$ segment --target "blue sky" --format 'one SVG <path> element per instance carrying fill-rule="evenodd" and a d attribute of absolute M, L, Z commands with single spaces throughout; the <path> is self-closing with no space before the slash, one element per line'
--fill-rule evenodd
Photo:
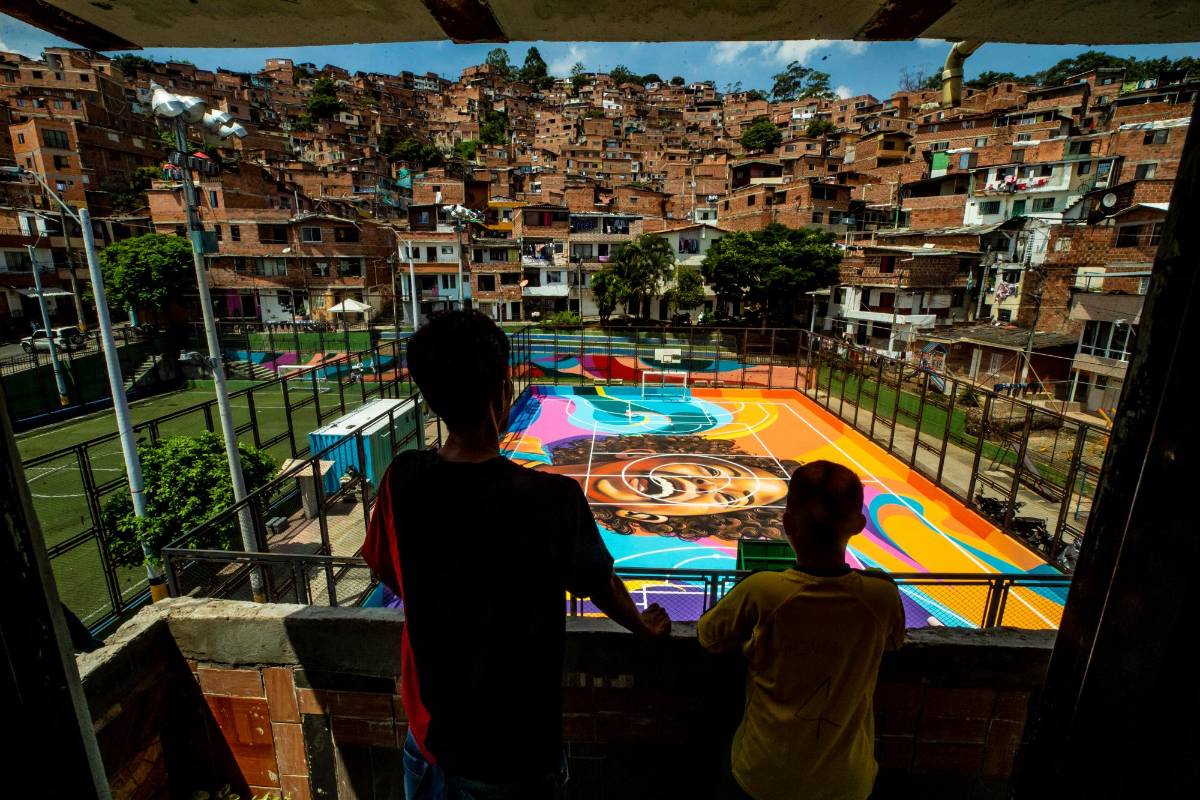
<path fill-rule="evenodd" d="M 939 40 L 872 43 L 816 40 L 772 42 L 616 43 L 535 43 L 554 75 L 565 75 L 577 60 L 592 70 L 604 70 L 621 63 L 640 74 L 655 72 L 666 78 L 679 74 L 690 80 L 715 80 L 719 89 L 739 80 L 745 88 L 770 89 L 771 77 L 793 59 L 830 73 L 831 84 L 847 95 L 869 93 L 884 98 L 896 88 L 902 67 L 932 73 L 940 69 L 949 45 Z M 457 45 L 446 42 L 418 43 L 263 49 L 147 49 L 141 54 L 155 59 L 182 58 L 204 67 L 250 71 L 261 67 L 267 57 L 290 57 L 297 61 L 337 65 L 347 69 L 393 73 L 407 69 L 416 72 L 432 71 L 455 79 L 464 67 L 481 62 L 493 45 Z M 1032 73 L 1085 50 L 1086 46 L 1049 46 L 987 44 L 968 60 L 967 77 L 986 70 L 1011 71 L 1021 74 Z M 69 43 L 0 14 L 0 50 L 13 50 L 36 57 L 45 46 L 63 46 Z M 1200 43 L 1096 47 L 1120 56 L 1155 57 L 1200 56 Z M 513 43 L 505 46 L 514 62 L 520 64 L 530 43 Z"/>

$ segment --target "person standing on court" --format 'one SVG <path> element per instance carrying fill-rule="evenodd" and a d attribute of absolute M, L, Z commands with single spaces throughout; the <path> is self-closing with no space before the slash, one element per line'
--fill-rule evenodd
<path fill-rule="evenodd" d="M 499 446 L 512 401 L 508 338 L 489 317 L 475 311 L 456 311 L 437 316 L 409 339 L 407 366 L 424 399 L 450 431 L 441 449 L 404 451 L 395 458 L 381 480 L 363 552 L 375 575 L 403 601 L 405 621 L 401 646 L 401 695 L 409 721 L 409 736 L 403 751 L 406 797 L 411 800 L 536 800 L 565 797 L 566 767 L 561 737 L 562 674 L 565 638 L 565 591 L 587 598 L 614 621 L 647 640 L 670 635 L 671 622 L 657 604 L 640 613 L 614 569 L 580 485 L 572 479 L 520 467 L 502 455 Z"/>
<path fill-rule="evenodd" d="M 699 644 L 713 653 L 740 649 L 747 660 L 746 699 L 743 719 L 734 736 L 721 793 L 722 798 L 765 800 L 862 800 L 871 794 L 875 778 L 873 698 L 883 651 L 900 647 L 905 633 L 904 611 L 897 587 L 884 572 L 851 569 L 844 561 L 848 540 L 865 527 L 862 483 L 850 469 L 826 460 L 798 466 L 791 478 L 782 526 L 797 555 L 794 567 L 782 572 L 757 572 L 744 579 L 698 621 Z"/>

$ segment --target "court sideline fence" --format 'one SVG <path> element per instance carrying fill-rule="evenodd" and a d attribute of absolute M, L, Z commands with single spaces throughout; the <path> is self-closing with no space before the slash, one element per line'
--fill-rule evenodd
<path fill-rule="evenodd" d="M 893 360 L 816 333 L 794 329 L 688 329 L 548 330 L 529 327 L 510 333 L 513 382 L 518 393 L 534 384 L 639 385 L 642 372 L 665 369 L 685 373 L 688 387 L 797 390 L 965 504 L 982 495 L 987 517 L 1053 561 L 1082 534 L 1107 440 L 1107 432 L 1018 397 L 1002 395 L 947 377 L 944 392 L 935 390 L 931 375 L 910 362 Z M 31 458 L 23 466 L 45 494 L 34 498 L 64 599 L 93 628 L 100 629 L 121 617 L 146 599 L 144 570 L 114 566 L 101 513 L 105 499 L 126 487 L 115 433 Z M 272 378 L 230 394 L 238 413 L 238 437 L 282 459 L 299 459 L 313 469 L 306 433 L 374 398 L 418 398 L 404 370 L 407 339 L 399 337 L 312 367 L 324 377 L 297 391 L 295 379 Z M 302 505 L 296 476 L 301 468 L 294 465 L 250 498 L 262 551 L 282 553 L 276 528 Z M 153 442 L 167 436 L 216 429 L 215 399 L 137 424 L 137 435 Z M 334 558 L 329 529 L 340 531 L 350 488 L 321 494 L 313 524 L 321 526 L 320 552 Z M 173 549 L 200 551 L 212 548 L 211 525 L 230 520 L 238 509 L 225 509 L 172 544 Z M 403 446 L 428 446 L 441 442 L 441 422 L 431 415 L 419 439 L 401 437 Z M 366 525 L 372 494 L 369 485 L 356 496 L 362 512 L 353 524 Z M 668 362 L 656 357 L 665 349 L 679 352 Z M 352 330 L 333 333 L 344 342 Z M 353 370 L 354 364 L 371 364 L 367 370 Z M 227 352 L 239 342 L 223 341 Z"/>

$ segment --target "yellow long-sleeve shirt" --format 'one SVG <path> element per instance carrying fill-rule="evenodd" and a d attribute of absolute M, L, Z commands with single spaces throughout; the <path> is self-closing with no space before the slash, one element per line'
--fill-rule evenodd
<path fill-rule="evenodd" d="M 883 650 L 899 647 L 904 638 L 904 613 L 896 585 L 882 573 L 851 571 L 829 576 L 791 569 L 783 572 L 760 572 L 747 577 L 701 618 L 698 626 L 699 642 L 708 650 L 718 652 L 740 647 L 748 662 L 745 713 L 732 745 L 732 773 L 744 790 L 757 800 L 840 800 L 869 797 L 875 778 L 873 697 Z"/>

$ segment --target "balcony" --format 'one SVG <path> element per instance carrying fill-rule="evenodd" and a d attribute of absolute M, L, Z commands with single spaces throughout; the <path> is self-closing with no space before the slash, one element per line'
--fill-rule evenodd
<path fill-rule="evenodd" d="M 158 796 L 169 784 L 187 795 L 228 785 L 243 797 L 288 793 L 297 797 L 403 797 L 400 749 L 407 734 L 407 720 L 397 690 L 402 613 L 385 609 L 333 608 L 184 598 L 149 606 L 112 635 L 101 650 L 79 657 L 79 671 L 114 796 Z M 743 679 L 739 658 L 708 656 L 696 645 L 694 626 L 680 623 L 670 640 L 649 647 L 605 620 L 574 618 L 568 620 L 564 677 L 564 733 L 575 796 L 641 798 L 707 797 L 720 777 L 724 749 L 743 708 Z M 1054 635 L 1051 631 L 925 629 L 910 631 L 903 649 L 885 655 L 875 699 L 880 777 L 876 788 L 889 796 L 920 796 L 933 789 L 967 796 L 982 785 L 1001 797 L 1029 714 L 1030 699 L 1043 681 Z M 938 731 L 955 730 L 952 746 Z"/>

